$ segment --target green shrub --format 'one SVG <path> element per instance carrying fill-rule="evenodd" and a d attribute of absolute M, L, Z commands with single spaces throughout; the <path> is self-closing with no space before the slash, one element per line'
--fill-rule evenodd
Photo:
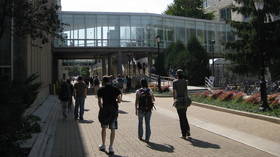
<path fill-rule="evenodd" d="M 0 152 L 1 156 L 10 157 L 20 157 L 24 156 L 24 151 L 20 148 L 20 144 L 27 139 L 31 137 L 31 134 L 40 131 L 40 127 L 38 123 L 39 119 L 33 116 L 28 116 L 24 117 L 22 116 L 24 112 L 33 102 L 37 96 L 40 85 L 40 83 L 34 83 L 34 82 L 38 76 L 35 74 L 33 74 L 25 81 L 21 83 L 1 82 L 0 97 L 1 102 L 0 119 L 0 127 L 1 125 L 0 134 Z"/>

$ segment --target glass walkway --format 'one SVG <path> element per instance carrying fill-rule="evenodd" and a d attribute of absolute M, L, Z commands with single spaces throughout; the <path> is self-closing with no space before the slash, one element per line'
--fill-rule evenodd
<path fill-rule="evenodd" d="M 229 25 L 222 22 L 180 17 L 147 13 L 120 13 L 98 12 L 72 12 L 64 11 L 59 13 L 61 21 L 66 24 L 64 27 L 63 35 L 65 39 L 64 41 L 56 40 L 54 42 L 54 47 L 57 48 L 85 47 L 85 48 L 96 47 L 119 47 L 126 48 L 124 47 L 133 48 L 156 48 L 157 46 L 155 38 L 158 34 L 161 38 L 160 48 L 165 48 L 174 41 L 181 40 L 185 45 L 192 36 L 196 36 L 197 38 L 209 53 L 211 49 L 211 41 L 215 39 L 214 51 L 219 53 L 224 51 L 223 43 L 234 40 L 234 36 Z"/>

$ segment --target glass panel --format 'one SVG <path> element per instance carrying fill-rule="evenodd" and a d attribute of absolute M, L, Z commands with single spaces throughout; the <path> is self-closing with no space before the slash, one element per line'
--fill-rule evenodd
<path fill-rule="evenodd" d="M 74 39 L 84 39 L 85 37 L 85 25 L 84 16 L 80 15 L 75 15 L 74 18 Z"/>
<path fill-rule="evenodd" d="M 215 28 L 216 30 L 215 26 L 217 26 L 213 23 L 206 23 L 207 39 L 206 38 L 207 46 L 207 51 L 210 51 L 211 49 L 211 45 L 210 45 L 212 40 L 215 40 L 215 30 L 216 32 Z"/>
<path fill-rule="evenodd" d="M 192 36 L 196 36 L 196 31 L 195 22 L 193 21 L 186 20 L 186 24 L 187 34 L 187 40 L 190 40 Z"/>
<path fill-rule="evenodd" d="M 137 27 L 141 25 L 141 16 L 132 16 L 130 17 L 131 19 L 131 26 L 133 27 Z"/>
<path fill-rule="evenodd" d="M 88 15 L 85 17 L 86 23 L 86 27 L 87 37 L 86 35 L 87 39 L 96 39 L 96 20 L 97 20 L 95 15 Z"/>
<path fill-rule="evenodd" d="M 196 22 L 197 36 L 197 38 L 204 47 L 206 45 L 205 34 L 205 26 L 204 22 Z"/>

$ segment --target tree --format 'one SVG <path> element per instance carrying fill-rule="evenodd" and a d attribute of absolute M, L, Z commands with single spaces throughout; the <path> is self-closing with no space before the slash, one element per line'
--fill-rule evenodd
<path fill-rule="evenodd" d="M 89 68 L 87 67 L 82 67 L 81 70 L 81 76 L 85 77 L 89 77 L 90 73 L 89 72 Z"/>
<path fill-rule="evenodd" d="M 232 10 L 237 13 L 250 18 L 248 22 L 231 21 L 231 26 L 236 29 L 235 33 L 238 37 L 237 41 L 230 42 L 226 44 L 226 48 L 230 49 L 235 51 L 229 54 L 225 57 L 237 65 L 235 66 L 240 68 L 241 66 L 245 67 L 253 73 L 257 73 L 261 81 L 261 93 L 262 105 L 260 109 L 263 110 L 269 109 L 267 102 L 266 84 L 265 77 L 265 71 L 266 67 L 272 67 L 275 62 L 279 61 L 280 57 L 279 53 L 280 49 L 279 42 L 280 44 L 280 21 L 272 21 L 272 15 L 279 15 L 280 5 L 280 0 L 263 0 L 263 9 L 258 11 L 255 7 L 255 1 L 239 0 L 235 0 L 237 6 L 232 6 Z"/>
<path fill-rule="evenodd" d="M 192 37 L 188 43 L 187 48 L 185 46 L 182 42 L 178 41 L 170 45 L 167 49 L 166 66 L 173 69 L 182 69 L 185 73 L 188 80 L 191 85 L 203 85 L 204 83 L 204 78 L 210 74 L 209 67 L 209 62 L 206 50 L 202 47 L 200 43 L 197 39 L 196 37 Z"/>
<path fill-rule="evenodd" d="M 188 79 L 190 84 L 193 85 L 197 86 L 198 85 L 204 85 L 205 81 L 205 77 L 208 77 L 210 73 L 209 68 L 209 62 L 208 55 L 206 51 L 202 46 L 196 37 L 192 37 L 189 41 L 187 47 L 188 53 L 189 51 L 189 56 L 186 61 L 187 67 L 186 67 L 188 75 L 187 76 Z"/>
<path fill-rule="evenodd" d="M 168 15 L 179 16 L 197 18 L 202 19 L 206 19 L 210 20 L 214 18 L 214 16 L 213 12 L 209 13 L 205 13 L 204 9 L 203 8 L 203 0 L 174 0 L 174 2 L 172 4 L 168 5 L 167 9 L 163 12 Z"/>
<path fill-rule="evenodd" d="M 178 42 L 173 43 L 168 47 L 166 51 L 167 51 L 166 64 L 166 65 L 168 68 L 177 69 L 181 69 L 186 70 L 186 62 L 188 54 L 187 50 L 185 46 L 181 41 L 176 41 Z"/>
<path fill-rule="evenodd" d="M 10 28 L 10 24 L 12 19 L 14 19 L 13 27 L 14 33 L 16 36 L 24 38 L 28 35 L 30 36 L 32 40 L 36 40 L 40 39 L 42 44 L 49 42 L 49 37 L 50 35 L 54 37 L 62 38 L 61 34 L 62 30 L 62 24 L 61 24 L 57 14 L 58 6 L 54 4 L 48 4 L 48 2 L 44 0 L 36 1 L 36 4 L 32 1 L 26 0 L 0 0 L 0 39 L 6 30 Z"/>

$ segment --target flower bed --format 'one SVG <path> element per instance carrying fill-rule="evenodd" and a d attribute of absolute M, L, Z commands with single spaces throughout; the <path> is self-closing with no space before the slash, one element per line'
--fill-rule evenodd
<path fill-rule="evenodd" d="M 198 102 L 210 104 L 218 106 L 244 111 L 257 113 L 278 117 L 280 117 L 280 93 L 276 93 L 271 95 L 268 95 L 268 101 L 269 105 L 272 110 L 270 111 L 264 112 L 260 112 L 259 109 L 259 105 L 261 100 L 260 95 L 259 93 L 249 96 L 242 92 L 232 91 L 214 90 L 216 91 L 207 91 L 199 93 L 194 94 L 190 95 L 193 100 Z"/>

